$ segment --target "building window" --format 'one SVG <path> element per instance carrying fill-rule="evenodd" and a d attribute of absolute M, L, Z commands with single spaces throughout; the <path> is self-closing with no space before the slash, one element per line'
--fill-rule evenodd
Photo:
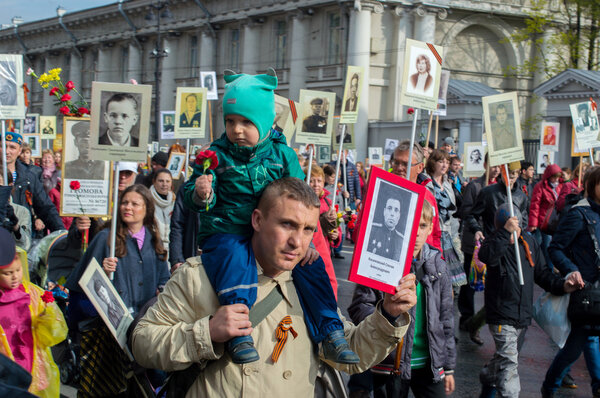
<path fill-rule="evenodd" d="M 239 29 L 233 29 L 231 32 L 231 37 L 230 44 L 231 42 L 230 63 L 231 67 L 234 71 L 239 69 L 239 61 L 240 33 Z"/>
<path fill-rule="evenodd" d="M 287 25 L 285 21 L 276 21 L 276 53 L 275 68 L 285 68 L 286 55 L 287 49 Z"/>
<path fill-rule="evenodd" d="M 190 76 L 193 78 L 197 78 L 199 74 L 198 71 L 198 36 L 195 35 L 190 37 L 190 63 L 189 63 L 191 71 Z"/>
<path fill-rule="evenodd" d="M 333 64 L 340 63 L 341 61 L 341 18 L 339 14 L 328 14 L 328 25 L 329 23 L 328 32 L 328 43 L 327 64 Z"/>
<path fill-rule="evenodd" d="M 130 77 L 129 76 L 129 48 L 124 46 L 121 50 L 121 77 L 120 81 L 125 83 L 129 82 Z"/>

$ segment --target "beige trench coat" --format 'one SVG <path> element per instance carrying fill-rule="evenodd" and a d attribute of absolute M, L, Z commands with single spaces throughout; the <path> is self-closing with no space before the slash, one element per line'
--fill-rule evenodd
<path fill-rule="evenodd" d="M 212 343 L 209 334 L 209 317 L 219 308 L 219 303 L 200 262 L 200 257 L 191 259 L 174 273 L 154 306 L 150 308 L 133 332 L 133 352 L 138 364 L 148 368 L 156 368 L 168 371 L 182 370 L 196 362 L 205 365 L 207 360 L 216 360 L 202 372 L 188 392 L 187 397 L 313 397 L 319 360 L 305 326 L 303 314 L 290 272 L 285 272 L 275 278 L 263 276 L 259 266 L 257 302 L 261 300 L 279 283 L 284 299 L 251 333 L 260 356 L 259 361 L 243 365 L 234 364 L 224 352 L 224 344 Z M 397 326 L 392 326 L 378 310 L 357 326 L 343 319 L 346 336 L 353 350 L 359 354 L 362 363 L 355 365 L 345 365 L 328 362 L 333 368 L 350 373 L 361 372 L 380 362 L 389 354 L 404 335 L 410 320 L 409 314 L 405 314 L 396 321 Z M 299 334 L 295 339 L 290 333 L 277 363 L 271 361 L 271 355 L 276 343 L 275 332 L 277 325 L 287 315 L 291 316 L 294 330 Z"/>

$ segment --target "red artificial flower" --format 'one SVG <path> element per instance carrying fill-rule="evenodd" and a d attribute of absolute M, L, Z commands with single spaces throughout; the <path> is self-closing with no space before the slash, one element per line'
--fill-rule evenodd
<path fill-rule="evenodd" d="M 90 114 L 90 113 L 89 109 L 88 109 L 84 107 L 79 107 L 78 109 L 78 113 L 83 114 Z"/>
<path fill-rule="evenodd" d="M 210 150 L 206 150 L 199 153 L 196 158 L 195 163 L 204 167 L 203 171 L 206 172 L 206 170 L 211 170 L 215 169 L 218 165 L 218 158 L 216 152 Z"/>
<path fill-rule="evenodd" d="M 81 187 L 79 182 L 75 180 L 72 180 L 70 184 L 70 189 L 75 191 L 80 189 L 80 187 Z"/>
<path fill-rule="evenodd" d="M 52 96 L 54 96 L 59 90 L 59 88 L 58 87 L 54 87 L 49 91 L 49 95 Z"/>
<path fill-rule="evenodd" d="M 68 106 L 64 106 L 60 108 L 59 111 L 60 112 L 64 115 L 68 114 L 70 112 L 70 108 Z"/>
<path fill-rule="evenodd" d="M 47 304 L 50 303 L 54 302 L 55 300 L 52 292 L 48 291 L 44 291 L 44 292 L 41 297 L 42 301 Z"/>
<path fill-rule="evenodd" d="M 71 96 L 68 94 L 64 94 L 60 97 L 60 101 L 64 102 L 69 101 L 71 100 Z"/>
<path fill-rule="evenodd" d="M 75 86 L 73 82 L 72 81 L 68 81 L 65 85 L 66 90 L 67 88 L 67 92 L 68 92 L 75 88 Z"/>
<path fill-rule="evenodd" d="M 334 205 L 336 213 L 339 212 L 339 205 L 337 204 L 335 204 L 335 207 Z"/>
<path fill-rule="evenodd" d="M 411 115 L 414 114 L 415 111 L 414 108 L 410 107 L 409 109 L 408 107 L 407 114 Z"/>

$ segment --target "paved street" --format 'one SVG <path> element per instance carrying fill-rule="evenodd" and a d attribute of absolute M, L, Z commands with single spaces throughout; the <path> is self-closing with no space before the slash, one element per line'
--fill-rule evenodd
<path fill-rule="evenodd" d="M 540 389 L 545 373 L 553 358 L 557 349 L 551 341 L 534 321 L 527 332 L 519 363 L 519 370 L 521 385 L 521 397 L 526 398 L 541 397 Z M 481 332 L 481 336 L 485 343 L 482 347 L 478 346 L 470 341 L 468 333 L 456 329 L 459 340 L 457 344 L 457 368 L 455 373 L 456 385 L 456 390 L 452 397 L 469 398 L 479 397 L 480 387 L 478 375 L 481 368 L 491 357 L 494 351 L 494 346 L 492 338 L 486 325 Z M 352 246 L 345 240 L 343 252 L 345 259 L 334 259 L 334 266 L 338 280 L 338 303 L 344 315 L 348 317 L 347 308 L 351 301 L 354 288 L 354 284 L 347 281 L 352 255 Z M 556 394 L 556 398 L 588 398 L 592 396 L 590 384 L 590 378 L 582 355 L 571 369 L 571 374 L 579 385 L 578 389 L 572 390 L 562 389 Z M 483 307 L 483 293 L 476 295 L 476 309 Z M 535 299 L 541 294 L 543 290 L 536 286 Z"/>

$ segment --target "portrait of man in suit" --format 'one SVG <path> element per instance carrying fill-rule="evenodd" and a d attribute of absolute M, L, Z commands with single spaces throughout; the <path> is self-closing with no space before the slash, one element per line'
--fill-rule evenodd
<path fill-rule="evenodd" d="M 356 112 L 357 108 L 358 100 L 358 96 L 357 96 L 359 85 L 359 75 L 356 73 L 354 73 L 351 78 L 350 85 L 350 94 L 349 98 L 345 101 L 344 111 L 349 112 Z"/>
<path fill-rule="evenodd" d="M 104 120 L 107 126 L 106 131 L 99 136 L 98 145 L 109 145 L 125 147 L 139 147 L 139 137 L 134 137 L 131 133 L 133 128 L 137 125 L 139 118 L 138 102 L 132 94 L 126 93 L 116 93 L 109 98 L 105 105 Z"/>

